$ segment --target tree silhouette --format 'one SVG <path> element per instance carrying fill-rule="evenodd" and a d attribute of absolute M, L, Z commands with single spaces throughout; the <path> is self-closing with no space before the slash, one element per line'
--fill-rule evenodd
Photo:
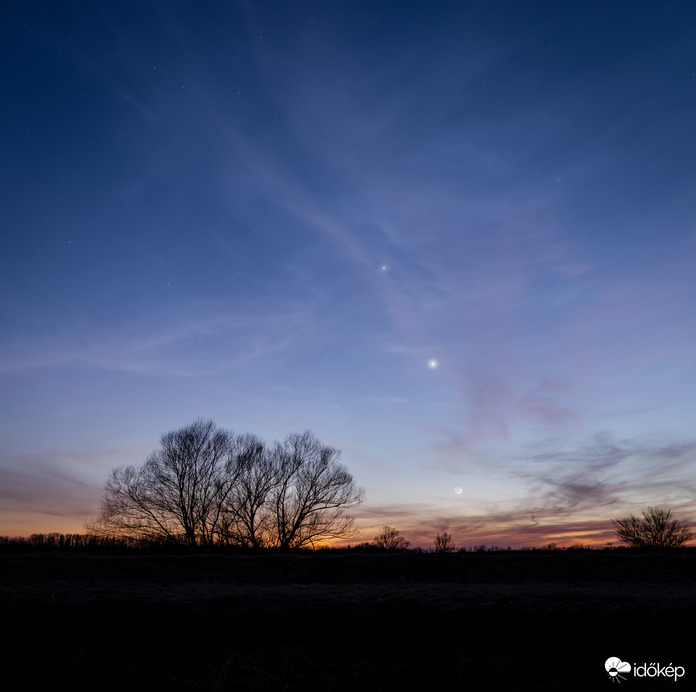
<path fill-rule="evenodd" d="M 272 527 L 269 521 L 269 514 L 265 509 L 272 489 L 277 480 L 277 468 L 264 443 L 252 434 L 238 436 L 233 442 L 232 463 L 235 482 L 231 492 L 224 502 L 220 530 L 221 542 L 256 548 L 268 546 L 272 541 Z"/>
<path fill-rule="evenodd" d="M 435 547 L 435 551 L 439 553 L 445 553 L 454 552 L 456 548 L 453 543 L 452 535 L 447 532 L 437 534 L 434 541 Z"/>
<path fill-rule="evenodd" d="M 228 463 L 232 437 L 227 431 L 217 429 L 212 421 L 198 420 L 191 425 L 165 434 L 161 438 L 161 449 L 152 453 L 141 467 L 121 466 L 114 469 L 107 480 L 98 519 L 87 527 L 91 532 L 155 541 L 165 541 L 193 546 L 213 543 L 218 528 L 223 504 L 234 484 L 234 477 L 229 472 Z"/>
<path fill-rule="evenodd" d="M 365 492 L 356 486 L 351 475 L 338 461 L 340 451 L 321 444 L 309 430 L 302 433 L 289 435 L 282 443 L 276 444 L 273 455 L 277 473 L 271 492 L 271 501 L 273 516 L 274 543 L 283 549 L 313 545 L 318 541 L 354 535 L 351 518 L 345 516 L 345 509 L 360 504 Z"/>
<path fill-rule="evenodd" d="M 671 510 L 660 508 L 650 507 L 642 512 L 642 519 L 632 514 L 626 517 L 610 520 L 619 539 L 633 547 L 655 549 L 675 548 L 681 546 L 696 537 L 686 524 L 673 519 Z"/>
<path fill-rule="evenodd" d="M 408 548 L 410 546 L 410 542 L 400 535 L 400 532 L 395 528 L 388 526 L 384 526 L 378 535 L 373 538 L 374 542 L 377 547 L 387 550 L 399 550 Z"/>

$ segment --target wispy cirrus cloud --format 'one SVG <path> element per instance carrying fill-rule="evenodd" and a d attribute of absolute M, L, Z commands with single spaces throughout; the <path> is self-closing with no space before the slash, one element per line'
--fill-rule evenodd
<path fill-rule="evenodd" d="M 552 448 L 525 456 L 523 470 L 511 472 L 529 484 L 529 493 L 539 501 L 537 513 L 550 509 L 569 513 L 593 511 L 596 507 L 611 505 L 656 504 L 678 501 L 683 502 L 696 500 L 696 483 L 684 482 L 684 477 L 696 471 L 696 441 L 690 440 L 677 441 L 647 437 L 616 441 L 606 432 L 597 435 L 585 445 L 571 450 L 558 446 L 558 440 L 546 442 Z"/>
<path fill-rule="evenodd" d="M 71 328 L 53 332 L 48 337 L 18 336 L 5 342 L 0 353 L 0 372 L 13 373 L 43 368 L 64 367 L 119 371 L 144 375 L 186 377 L 208 375 L 253 362 L 258 359 L 290 351 L 312 331 L 310 305 L 284 305 L 277 311 L 255 310 L 248 306 L 243 310 L 230 310 L 218 301 L 197 301 L 192 303 L 175 305 L 150 317 L 119 325 L 117 329 L 105 327 L 93 331 L 88 324 L 77 323 Z"/>
<path fill-rule="evenodd" d="M 128 450 L 95 451 L 53 450 L 39 453 L 24 453 L 0 459 L 0 520 L 6 524 L 20 523 L 25 517 L 41 517 L 49 528 L 52 522 L 63 521 L 67 525 L 73 524 L 76 518 L 86 521 L 96 513 L 102 490 L 101 482 L 88 481 L 85 474 L 96 461 L 110 461 L 114 466 L 133 453 Z"/>

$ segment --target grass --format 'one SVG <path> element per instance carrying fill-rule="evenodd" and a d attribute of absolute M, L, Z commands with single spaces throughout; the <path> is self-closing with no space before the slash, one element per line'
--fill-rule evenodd
<path fill-rule="evenodd" d="M 11 641 L 3 647 L 4 690 L 69 690 L 137 687 L 150 690 L 280 690 L 367 691 L 425 689 L 430 690 L 589 690 L 611 684 L 603 668 L 605 659 L 614 655 L 634 663 L 657 662 L 686 666 L 686 675 L 679 683 L 687 689 L 692 656 L 678 632 L 681 625 L 690 625 L 696 612 L 696 553 L 688 550 L 667 554 L 641 554 L 628 551 L 571 551 L 434 554 L 409 551 L 392 554 L 323 551 L 303 554 L 217 555 L 96 555 L 57 552 L 0 554 L 0 616 Z M 649 690 L 672 689 L 672 680 L 651 680 Z"/>

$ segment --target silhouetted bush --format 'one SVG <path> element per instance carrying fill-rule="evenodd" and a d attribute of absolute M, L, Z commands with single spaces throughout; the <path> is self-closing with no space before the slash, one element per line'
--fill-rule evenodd
<path fill-rule="evenodd" d="M 636 548 L 653 550 L 678 548 L 693 540 L 696 536 L 685 523 L 678 521 L 672 517 L 671 510 L 660 508 L 650 507 L 642 512 L 642 519 L 632 514 L 622 518 L 611 521 L 619 539 L 632 547 Z"/>

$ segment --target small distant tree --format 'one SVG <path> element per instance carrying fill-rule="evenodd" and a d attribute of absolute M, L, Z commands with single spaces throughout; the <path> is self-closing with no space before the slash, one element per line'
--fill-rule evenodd
<path fill-rule="evenodd" d="M 642 512 L 642 519 L 632 514 L 626 517 L 611 520 L 614 529 L 619 539 L 632 547 L 652 549 L 666 549 L 679 547 L 696 537 L 686 524 L 673 518 L 671 510 L 660 508 L 650 507 Z"/>
<path fill-rule="evenodd" d="M 453 543 L 452 535 L 445 531 L 437 534 L 434 541 L 435 547 L 435 551 L 439 553 L 446 553 L 453 552 L 457 549 Z"/>
<path fill-rule="evenodd" d="M 400 532 L 395 528 L 388 526 L 384 526 L 378 535 L 373 539 L 376 546 L 383 549 L 391 551 L 405 549 L 410 546 L 410 542 L 400 535 Z"/>

